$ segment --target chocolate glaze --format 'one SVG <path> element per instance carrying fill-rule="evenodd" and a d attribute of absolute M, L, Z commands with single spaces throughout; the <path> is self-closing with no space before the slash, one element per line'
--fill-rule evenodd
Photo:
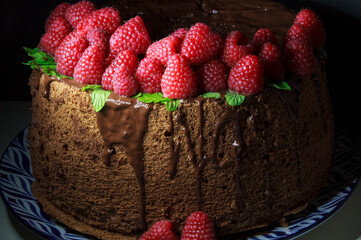
<path fill-rule="evenodd" d="M 144 155 L 142 146 L 144 135 L 146 131 L 148 123 L 148 114 L 152 107 L 152 104 L 143 103 L 133 98 L 123 98 L 114 95 L 108 99 L 103 109 L 97 113 L 97 123 L 102 137 L 104 141 L 103 157 L 103 161 L 107 166 L 111 165 L 111 156 L 113 152 L 112 145 L 115 144 L 122 144 L 125 148 L 127 154 L 128 162 L 134 169 L 135 176 L 139 186 L 140 215 L 141 225 L 141 229 L 146 229 L 145 212 L 145 193 L 143 177 L 144 161 Z"/>

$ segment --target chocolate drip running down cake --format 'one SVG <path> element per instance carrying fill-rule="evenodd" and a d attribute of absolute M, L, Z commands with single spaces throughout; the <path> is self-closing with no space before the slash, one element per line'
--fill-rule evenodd
<path fill-rule="evenodd" d="M 196 210 L 206 212 L 212 221 L 218 237 L 249 230 L 283 221 L 284 217 L 303 210 L 327 179 L 330 167 L 333 141 L 333 122 L 325 72 L 326 55 L 321 47 L 316 54 L 317 64 L 312 76 L 300 78 L 287 73 L 284 80 L 292 87 L 290 92 L 265 85 L 263 91 L 246 97 L 240 106 L 230 106 L 225 99 L 226 90 L 220 92 L 221 98 L 209 98 L 197 96 L 181 100 L 178 108 L 170 112 L 163 103 L 145 103 L 133 97 L 119 96 L 112 91 L 101 111 L 94 111 L 89 92 L 81 90 L 88 85 L 69 78 L 59 78 L 34 69 L 29 80 L 33 99 L 31 128 L 28 135 L 34 179 L 32 191 L 42 205 L 44 211 L 75 230 L 104 239 L 136 239 L 158 220 L 169 219 L 180 234 L 188 216 Z M 153 41 L 161 39 L 180 27 L 188 28 L 198 22 L 205 23 L 224 37 L 233 30 L 240 30 L 251 38 L 258 28 L 270 28 L 282 45 L 288 29 L 292 26 L 296 14 L 278 3 L 267 1 L 188 1 L 182 2 L 160 1 L 129 1 L 114 4 L 125 21 L 140 14 Z"/>

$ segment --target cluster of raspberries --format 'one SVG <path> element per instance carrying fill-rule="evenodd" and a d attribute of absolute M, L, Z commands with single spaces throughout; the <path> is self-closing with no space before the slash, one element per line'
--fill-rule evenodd
<path fill-rule="evenodd" d="M 217 92 L 227 88 L 243 95 L 251 95 L 262 91 L 265 81 L 282 81 L 286 72 L 301 77 L 310 77 L 315 70 L 317 62 L 314 54 L 314 50 L 322 47 L 325 41 L 325 33 L 322 23 L 314 12 L 308 9 L 304 9 L 296 16 L 294 23 L 286 34 L 283 47 L 278 43 L 274 33 L 268 28 L 259 29 L 250 41 L 241 31 L 233 31 L 224 39 L 204 23 L 197 23 L 188 29 L 182 28 L 175 31 L 165 38 L 152 43 L 141 17 L 137 16 L 127 21 L 123 24 L 118 10 L 111 7 L 103 8 L 97 10 L 92 2 L 83 0 L 74 4 L 64 3 L 57 6 L 47 19 L 45 28 L 46 32 L 41 39 L 40 44 L 41 49 L 54 57 L 57 64 L 57 71 L 62 75 L 73 77 L 76 81 L 87 84 L 96 84 L 107 90 L 112 90 L 119 95 L 126 96 L 133 96 L 139 92 L 148 93 L 162 92 L 165 97 L 176 99 L 183 99 L 207 92 Z"/>

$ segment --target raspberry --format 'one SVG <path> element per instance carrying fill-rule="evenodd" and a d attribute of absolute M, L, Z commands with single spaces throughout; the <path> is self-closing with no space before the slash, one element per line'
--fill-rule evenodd
<path fill-rule="evenodd" d="M 45 32 L 48 32 L 48 30 L 53 21 L 58 17 L 62 17 L 65 18 L 65 13 L 66 9 L 70 6 L 70 3 L 61 3 L 54 9 L 46 20 L 45 25 Z"/>
<path fill-rule="evenodd" d="M 263 29 L 258 29 L 254 35 L 253 40 L 252 38 L 252 43 L 254 47 L 254 52 L 257 54 L 264 43 L 269 42 L 274 44 L 277 45 L 277 40 L 275 35 L 270 29 L 266 28 L 261 28 Z"/>
<path fill-rule="evenodd" d="M 228 69 L 226 65 L 221 61 L 217 59 L 216 60 L 212 60 L 203 64 L 197 71 L 197 80 L 199 83 L 200 91 L 203 92 L 216 92 L 224 89 L 227 88 L 227 79 Z"/>
<path fill-rule="evenodd" d="M 307 43 L 308 44 L 312 45 L 312 40 L 310 34 L 302 25 L 298 23 L 294 23 L 289 29 L 285 37 L 285 43 L 286 43 L 292 40 L 297 40 L 295 39 L 301 40 Z"/>
<path fill-rule="evenodd" d="M 234 31 L 229 34 L 228 35 L 225 41 L 225 46 L 221 57 L 223 62 L 227 64 L 229 67 L 233 67 L 238 61 L 242 57 L 252 53 L 253 51 L 253 47 L 244 34 L 239 31 Z"/>
<path fill-rule="evenodd" d="M 123 65 L 119 66 L 114 69 L 114 75 L 111 77 L 113 78 L 114 92 L 119 95 L 123 96 L 127 96 L 129 97 L 135 95 L 138 91 L 138 85 L 136 80 L 135 77 L 134 71 L 130 70 L 127 66 Z"/>
<path fill-rule="evenodd" d="M 174 233 L 174 229 L 171 222 L 167 220 L 162 220 L 157 222 L 150 228 L 150 229 L 139 238 L 139 240 L 177 240 L 177 238 Z"/>
<path fill-rule="evenodd" d="M 118 28 L 113 34 L 110 39 L 110 51 L 113 56 L 120 52 L 124 50 L 130 50 L 137 54 L 144 54 L 149 45 L 151 44 L 151 40 L 141 17 L 137 16 L 127 21 L 124 25 L 123 25 Z"/>
<path fill-rule="evenodd" d="M 183 56 L 179 54 L 175 54 L 168 60 L 166 68 L 161 80 L 161 86 L 164 96 L 170 98 L 175 99 L 175 98 L 179 99 L 183 99 L 191 97 L 195 95 L 197 91 L 197 85 L 195 76 L 191 67 L 187 59 Z"/>
<path fill-rule="evenodd" d="M 181 49 L 183 45 L 183 42 L 187 33 L 189 30 L 184 28 L 180 28 L 178 29 L 169 35 L 170 36 L 172 36 L 180 38 L 180 40 L 177 46 L 176 47 L 176 52 L 179 53 L 181 52 Z"/>
<path fill-rule="evenodd" d="M 64 39 L 71 31 L 71 26 L 67 21 L 67 20 L 62 17 L 56 17 L 52 22 L 48 29 L 48 33 L 47 31 L 43 36 L 40 41 L 40 48 L 44 51 L 52 55 L 54 55 L 56 51 L 56 50 Z"/>
<path fill-rule="evenodd" d="M 138 65 L 138 61 L 137 57 L 134 52 L 127 50 L 120 52 L 118 55 L 106 69 L 102 77 L 102 81 L 101 84 L 103 88 L 104 89 L 109 90 L 113 90 L 113 74 L 115 73 L 115 69 L 123 65 L 127 67 L 130 71 L 135 72 L 135 70 Z"/>
<path fill-rule="evenodd" d="M 260 50 L 258 57 L 264 69 L 264 75 L 266 80 L 282 80 L 284 76 L 284 72 L 285 72 L 283 63 L 282 54 L 279 48 L 275 45 L 269 42 L 265 42 Z"/>
<path fill-rule="evenodd" d="M 312 39 L 313 47 L 318 48 L 322 47 L 324 45 L 326 36 L 324 28 L 322 23 L 316 13 L 309 9 L 304 9 L 298 13 L 295 19 L 295 23 L 298 23 L 305 27 L 304 28 L 308 30 Z"/>
<path fill-rule="evenodd" d="M 189 61 L 191 65 L 199 65 L 209 60 L 210 60 L 218 55 L 222 47 L 222 40 L 219 34 L 212 32 L 209 26 L 203 23 L 197 23 L 193 25 L 187 33 L 183 42 L 183 45 L 181 49 L 181 54 L 186 57 Z"/>
<path fill-rule="evenodd" d="M 73 77 L 74 69 L 77 63 L 85 50 L 88 46 L 88 42 L 86 38 L 82 33 L 77 32 L 73 32 L 67 36 L 56 51 L 55 55 L 57 60 L 57 71 L 61 74 L 66 76 Z"/>
<path fill-rule="evenodd" d="M 287 70 L 299 77 L 310 77 L 315 70 L 316 66 L 316 60 L 314 55 L 313 50 L 311 45 L 306 43 L 301 40 L 295 39 L 297 40 L 292 40 L 287 43 L 285 47 L 285 51 L 284 56 Z"/>
<path fill-rule="evenodd" d="M 259 92 L 263 90 L 263 84 L 264 80 L 262 67 L 257 57 L 253 55 L 248 55 L 241 58 L 237 63 L 231 70 L 228 79 L 228 85 L 230 89 L 234 90 L 239 93 L 245 95 L 251 95 Z"/>
<path fill-rule="evenodd" d="M 93 84 L 97 85 L 101 83 L 102 75 L 104 71 L 104 61 L 106 56 L 104 48 L 100 45 L 91 45 L 85 50 L 77 64 L 74 69 L 74 79 L 81 83 L 89 84 Z"/>
<path fill-rule="evenodd" d="M 95 11 L 91 13 L 85 17 L 78 23 L 77 28 L 78 31 L 86 31 L 86 32 L 92 29 L 99 28 L 103 29 L 109 33 L 110 34 L 112 34 L 119 26 L 121 22 L 121 18 L 119 14 L 118 10 L 112 7 L 106 7 L 108 8 L 103 8 Z"/>
<path fill-rule="evenodd" d="M 214 227 L 207 214 L 203 212 L 197 211 L 198 212 L 193 212 L 187 219 L 184 227 L 182 233 L 181 240 L 216 240 L 216 237 Z"/>
<path fill-rule="evenodd" d="M 146 52 L 146 56 L 149 58 L 156 58 L 160 60 L 163 65 L 167 65 L 166 64 L 169 58 L 173 55 L 177 53 L 178 45 L 181 40 L 179 37 L 173 36 L 169 36 L 151 44 L 148 48 Z"/>
<path fill-rule="evenodd" d="M 96 10 L 96 9 L 93 3 L 89 1 L 83 0 L 71 5 L 66 9 L 65 13 L 65 17 L 72 26 L 75 29 L 80 20 L 81 20 L 87 15 Z"/>
<path fill-rule="evenodd" d="M 96 45 L 101 46 L 104 50 L 108 50 L 108 47 L 109 35 L 105 30 L 97 28 L 94 29 L 90 30 L 89 30 L 86 36 L 88 40 L 90 45 Z"/>
<path fill-rule="evenodd" d="M 140 63 L 138 68 L 136 72 L 136 78 L 139 84 L 140 84 L 140 88 L 141 92 L 150 93 L 162 92 L 161 91 L 161 79 L 164 71 L 164 67 L 162 63 L 159 59 L 145 57 Z"/>

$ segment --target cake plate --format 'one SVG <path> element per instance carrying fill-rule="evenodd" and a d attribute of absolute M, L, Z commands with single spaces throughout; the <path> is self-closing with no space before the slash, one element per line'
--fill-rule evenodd
<path fill-rule="evenodd" d="M 360 174 L 360 146 L 357 145 L 351 136 L 340 130 L 336 130 L 334 147 L 333 164 L 329 179 L 325 185 L 319 192 L 315 199 L 311 201 L 307 208 L 299 213 L 286 218 L 289 223 L 289 227 L 271 227 L 245 233 L 231 235 L 225 238 L 235 240 L 258 240 L 293 239 L 313 229 L 318 226 L 334 214 L 344 205 L 351 195 L 357 184 Z M 3 200 L 9 211 L 22 223 L 34 232 L 47 239 L 84 240 L 92 238 L 77 232 L 65 226 L 48 216 L 42 209 L 40 204 L 33 195 L 30 187 L 34 179 L 33 179 L 30 161 L 29 146 L 26 137 L 29 127 L 23 130 L 14 138 L 5 151 L 0 161 L 0 193 Z"/>

